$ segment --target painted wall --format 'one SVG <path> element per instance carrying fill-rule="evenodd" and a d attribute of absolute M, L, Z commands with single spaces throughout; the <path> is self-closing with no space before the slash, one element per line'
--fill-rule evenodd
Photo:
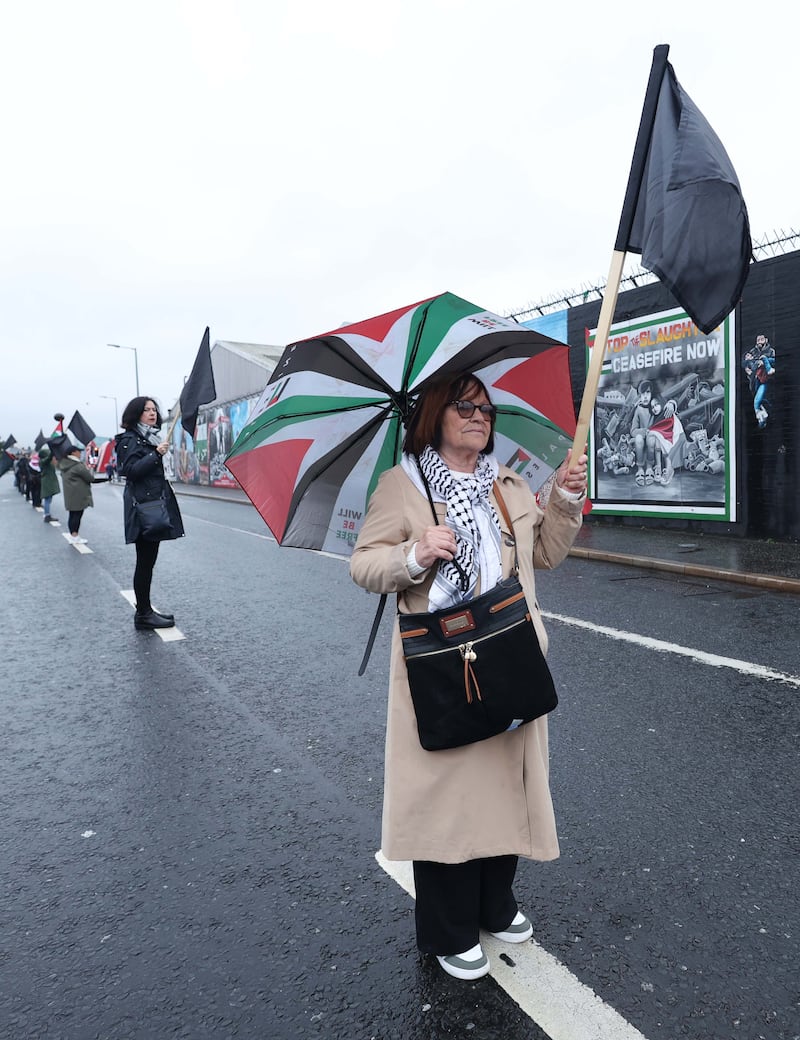
<path fill-rule="evenodd" d="M 800 540 L 800 419 L 794 403 L 800 390 L 800 346 L 797 342 L 800 319 L 800 251 L 752 264 L 741 302 L 735 313 L 733 354 L 736 361 L 727 376 L 738 381 L 735 391 L 735 413 L 731 418 L 735 443 L 735 521 L 676 518 L 642 519 L 632 507 L 628 521 L 784 540 Z M 567 309 L 567 335 L 576 411 L 580 404 L 586 370 L 585 347 L 587 331 L 596 327 L 600 309 L 600 300 Z M 754 398 L 749 379 L 741 365 L 744 353 L 754 345 L 758 334 L 765 334 L 775 351 L 774 374 L 768 377 L 766 392 L 767 420 L 760 425 L 755 413 Z M 678 305 L 664 286 L 657 282 L 620 294 L 614 320 L 615 324 L 673 309 Z"/>

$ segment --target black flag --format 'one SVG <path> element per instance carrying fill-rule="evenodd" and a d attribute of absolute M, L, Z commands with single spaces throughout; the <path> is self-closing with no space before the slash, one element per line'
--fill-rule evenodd
<path fill-rule="evenodd" d="M 210 354 L 209 328 L 207 326 L 191 372 L 183 388 L 180 398 L 181 420 L 183 428 L 194 438 L 199 407 L 212 401 L 217 397 Z"/>
<path fill-rule="evenodd" d="M 47 443 L 51 449 L 53 456 L 58 460 L 65 459 L 74 446 L 70 438 L 65 434 L 61 434 L 48 439 Z"/>
<path fill-rule="evenodd" d="M 46 443 L 46 439 L 43 434 L 41 427 L 40 430 L 36 438 L 35 437 L 34 445 L 37 451 Z"/>
<path fill-rule="evenodd" d="M 2 446 L 3 450 L 11 447 L 17 443 L 12 433 L 6 440 Z"/>
<path fill-rule="evenodd" d="M 657 275 L 704 333 L 712 331 L 737 306 L 746 280 L 752 251 L 748 215 L 735 169 L 715 132 L 677 80 L 672 66 L 665 60 L 669 49 L 665 44 L 656 50 L 615 249 L 641 253 L 643 265 Z"/>
<path fill-rule="evenodd" d="M 77 440 L 81 445 L 85 446 L 95 439 L 95 433 L 82 417 L 79 411 L 76 410 L 68 425 L 68 429 L 72 432 Z"/>
<path fill-rule="evenodd" d="M 13 468 L 13 458 L 4 450 L 0 450 L 0 476 Z"/>

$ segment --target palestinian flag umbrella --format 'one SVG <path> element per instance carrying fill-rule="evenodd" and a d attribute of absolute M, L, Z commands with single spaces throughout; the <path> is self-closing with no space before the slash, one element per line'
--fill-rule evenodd
<path fill-rule="evenodd" d="M 565 458 L 575 425 L 566 346 L 447 292 L 416 304 L 289 345 L 225 462 L 281 545 L 307 548 L 349 558 L 379 474 L 399 462 L 405 421 L 420 390 L 439 375 L 473 372 L 481 378 L 498 410 L 495 432 L 495 454 L 499 460 L 524 475 L 536 492 Z"/>

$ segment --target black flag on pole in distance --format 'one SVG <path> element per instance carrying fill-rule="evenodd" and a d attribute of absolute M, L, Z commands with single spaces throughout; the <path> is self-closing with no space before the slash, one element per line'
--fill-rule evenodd
<path fill-rule="evenodd" d="M 183 428 L 194 438 L 199 407 L 214 400 L 216 396 L 216 391 L 210 354 L 210 341 L 209 330 L 207 326 L 191 372 L 183 388 L 180 398 L 181 420 Z"/>
<path fill-rule="evenodd" d="M 662 78 L 648 92 L 633 160 L 616 249 L 641 254 L 642 264 L 664 283 L 702 332 L 710 333 L 736 307 L 746 281 L 752 252 L 748 214 L 737 175 L 723 145 L 702 113 L 681 87 L 670 64 L 666 61 L 667 45 L 655 49 L 651 85 L 658 65 Z M 656 98 L 656 110 L 648 116 L 647 107 Z"/>
<path fill-rule="evenodd" d="M 65 458 L 73 448 L 73 443 L 67 434 L 60 434 L 47 439 L 47 443 L 50 447 L 53 455 L 55 459 L 60 460 Z"/>
<path fill-rule="evenodd" d="M 81 415 L 79 411 L 76 410 L 68 425 L 68 429 L 72 432 L 77 440 L 81 445 L 85 446 L 95 439 L 95 433 Z"/>
<path fill-rule="evenodd" d="M 73 446 L 71 440 L 64 431 L 64 417 L 63 413 L 58 412 L 53 415 L 56 421 L 56 425 L 51 435 L 46 442 L 49 446 L 55 459 L 59 460 L 65 458 Z"/>
<path fill-rule="evenodd" d="M 41 427 L 40 430 L 36 438 L 35 437 L 34 445 L 37 451 L 46 443 L 46 439 L 43 434 Z"/>

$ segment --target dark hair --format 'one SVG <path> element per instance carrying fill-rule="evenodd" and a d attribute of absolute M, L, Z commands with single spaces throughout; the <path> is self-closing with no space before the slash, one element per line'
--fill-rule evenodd
<path fill-rule="evenodd" d="M 421 393 L 408 422 L 403 447 L 405 453 L 419 455 L 429 443 L 437 452 L 441 443 L 442 418 L 446 407 L 455 400 L 470 399 L 478 395 L 482 391 L 491 404 L 486 387 L 478 377 L 471 373 L 443 377 L 432 382 Z M 484 453 L 492 453 L 494 449 L 494 422 L 492 422 L 490 435 Z"/>
<path fill-rule="evenodd" d="M 147 396 L 137 396 L 128 403 L 123 412 L 121 420 L 121 427 L 126 430 L 134 430 L 141 419 L 142 414 L 148 401 L 152 401 L 156 405 L 157 419 L 156 424 L 159 428 L 163 422 L 159 407 L 154 397 Z"/>
<path fill-rule="evenodd" d="M 648 380 L 644 380 L 639 383 L 637 390 L 640 395 L 648 391 L 652 392 L 652 383 Z"/>

